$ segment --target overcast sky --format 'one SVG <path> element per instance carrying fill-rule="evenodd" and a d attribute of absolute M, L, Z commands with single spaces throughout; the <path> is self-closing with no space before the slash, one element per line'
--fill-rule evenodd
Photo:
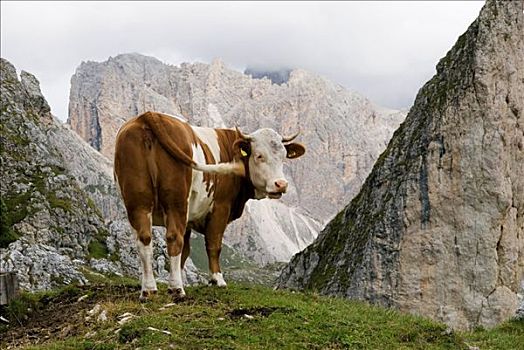
<path fill-rule="evenodd" d="M 213 58 L 221 58 L 230 68 L 242 71 L 247 66 L 276 69 L 281 67 L 302 68 L 318 73 L 352 90 L 356 90 L 379 105 L 392 108 L 410 108 L 417 90 L 434 74 L 436 64 L 477 16 L 483 5 L 483 1 L 407 2 L 137 2 L 29 2 L 1 1 L 1 56 L 7 59 L 20 70 L 25 70 L 36 75 L 54 114 L 64 121 L 67 117 L 67 108 L 71 76 L 80 63 L 87 60 L 102 61 L 121 53 L 136 52 L 153 56 L 167 63 L 178 65 L 183 62 L 211 62 Z"/>

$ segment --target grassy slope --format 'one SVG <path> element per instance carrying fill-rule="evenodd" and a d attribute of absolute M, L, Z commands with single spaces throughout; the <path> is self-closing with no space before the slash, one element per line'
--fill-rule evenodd
<path fill-rule="evenodd" d="M 524 322 L 507 322 L 494 330 L 479 330 L 467 333 L 446 332 L 446 326 L 422 318 L 406 315 L 357 302 L 286 291 L 275 291 L 266 287 L 232 284 L 226 289 L 204 286 L 187 288 L 188 299 L 175 305 L 161 309 L 165 305 L 172 302 L 163 285 L 159 293 L 149 303 L 141 304 L 137 301 L 139 287 L 137 283 L 124 280 L 84 287 L 72 287 L 46 294 L 27 295 L 4 311 L 11 320 L 20 319 L 24 325 L 16 325 L 0 330 L 0 348 L 10 345 L 24 346 L 30 349 L 165 349 L 173 348 L 192 349 L 264 349 L 283 348 L 338 349 L 342 348 L 359 349 L 466 349 L 470 346 L 477 346 L 481 349 L 517 349 L 517 344 L 524 344 Z M 95 304 L 100 304 L 107 312 L 108 319 L 105 323 L 84 319 Z M 117 323 L 118 316 L 130 312 L 138 316 L 122 326 Z M 28 305 L 33 309 L 32 314 L 24 315 Z M 147 329 L 149 327 L 167 331 L 172 334 Z M 88 295 L 81 302 L 77 300 L 84 295 Z"/>

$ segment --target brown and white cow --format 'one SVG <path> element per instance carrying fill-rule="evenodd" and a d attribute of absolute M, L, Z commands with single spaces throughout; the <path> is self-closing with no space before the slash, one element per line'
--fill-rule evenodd
<path fill-rule="evenodd" d="M 247 199 L 279 198 L 286 192 L 288 184 L 283 173 L 283 159 L 296 158 L 306 153 L 303 145 L 291 142 L 294 137 L 284 138 L 272 129 L 260 129 L 249 135 L 244 135 L 237 129 L 219 129 L 195 127 L 177 118 L 154 112 L 147 112 L 126 122 L 117 134 L 114 165 L 115 179 L 119 186 L 125 205 L 130 223 L 137 236 L 137 246 L 142 267 L 141 300 L 158 291 L 152 269 L 152 225 L 165 226 L 166 230 L 167 249 L 170 260 L 169 291 L 180 297 L 185 296 L 182 279 L 182 270 L 190 251 L 190 234 L 192 229 L 204 234 L 212 283 L 222 287 L 226 286 L 219 264 L 223 233 L 228 223 L 240 217 Z"/>

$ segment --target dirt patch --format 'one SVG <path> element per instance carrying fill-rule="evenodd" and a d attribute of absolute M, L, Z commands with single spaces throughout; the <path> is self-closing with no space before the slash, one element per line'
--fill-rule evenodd
<path fill-rule="evenodd" d="M 44 343 L 49 339 L 59 340 L 82 334 L 88 325 L 86 319 L 87 313 L 98 303 L 124 297 L 137 298 L 139 287 L 122 285 L 108 286 L 91 285 L 68 288 L 56 295 L 50 296 L 46 295 L 38 299 L 21 301 L 16 312 L 3 308 L 2 313 L 11 323 L 0 330 L 0 348 L 10 348 L 28 345 L 35 345 Z"/>
<path fill-rule="evenodd" d="M 234 309 L 227 313 L 227 317 L 228 316 L 233 319 L 238 318 L 246 317 L 253 316 L 251 317 L 258 316 L 267 317 L 276 311 L 287 314 L 292 313 L 290 312 L 294 311 L 288 308 L 280 307 L 258 307 L 254 308 L 244 308 Z"/>

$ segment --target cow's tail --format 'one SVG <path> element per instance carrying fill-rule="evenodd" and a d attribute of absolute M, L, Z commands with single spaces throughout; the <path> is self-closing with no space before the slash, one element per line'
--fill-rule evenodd
<path fill-rule="evenodd" d="M 172 138 L 166 131 L 164 124 L 159 116 L 151 112 L 145 112 L 142 116 L 153 132 L 162 146 L 170 155 L 184 164 L 196 170 L 209 173 L 224 174 L 233 174 L 241 176 L 245 176 L 245 169 L 243 163 L 239 162 L 235 162 L 214 164 L 198 164 L 190 157 L 180 149 L 180 148 Z"/>
<path fill-rule="evenodd" d="M 209 173 L 224 174 L 234 174 L 240 176 L 245 176 L 245 168 L 243 162 L 237 162 L 233 161 L 233 162 L 213 164 L 196 164 L 192 167 L 193 169 Z"/>
<path fill-rule="evenodd" d="M 141 116 L 151 129 L 158 140 L 164 149 L 174 158 L 180 161 L 185 165 L 193 168 L 197 165 L 191 157 L 184 153 L 172 138 L 167 132 L 164 124 L 160 116 L 154 113 L 150 112 L 146 112 Z"/>

